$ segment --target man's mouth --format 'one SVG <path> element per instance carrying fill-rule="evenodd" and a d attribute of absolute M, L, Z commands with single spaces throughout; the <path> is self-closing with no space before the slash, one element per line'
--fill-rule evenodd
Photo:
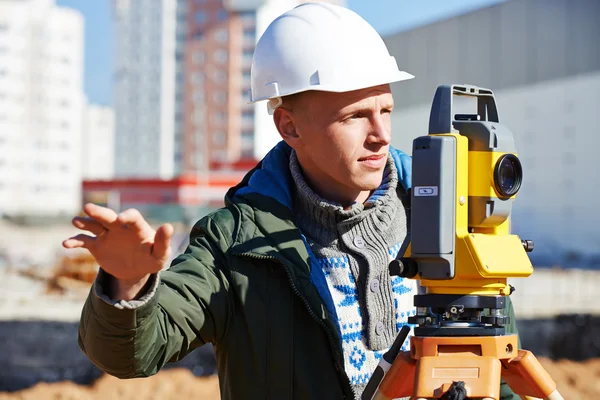
<path fill-rule="evenodd" d="M 360 164 L 372 169 L 376 169 L 379 170 L 380 168 L 384 166 L 387 161 L 387 158 L 385 154 L 374 154 L 376 155 L 371 155 L 366 157 L 360 158 L 359 159 Z"/>
<path fill-rule="evenodd" d="M 359 161 L 367 161 L 378 160 L 384 157 L 386 155 L 382 154 L 378 154 L 370 156 L 361 158 L 360 157 Z"/>

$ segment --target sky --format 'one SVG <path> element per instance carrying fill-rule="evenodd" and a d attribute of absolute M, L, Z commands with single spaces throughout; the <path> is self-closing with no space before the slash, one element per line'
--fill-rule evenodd
<path fill-rule="evenodd" d="M 89 102 L 105 105 L 112 105 L 112 74 L 113 52 L 112 46 L 114 39 L 112 28 L 111 0 L 57 0 L 58 5 L 77 9 L 85 17 L 85 44 L 84 89 Z M 359 14 L 367 21 L 384 37 L 388 35 L 468 12 L 480 8 L 499 3 L 506 0 L 346 0 L 348 7 Z"/>

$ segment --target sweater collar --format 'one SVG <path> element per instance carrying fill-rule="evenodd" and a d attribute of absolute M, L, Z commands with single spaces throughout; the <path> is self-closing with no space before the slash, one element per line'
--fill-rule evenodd
<path fill-rule="evenodd" d="M 377 207 L 384 207 L 390 204 L 395 196 L 398 183 L 398 172 L 393 158 L 389 153 L 386 166 L 384 170 L 382 182 L 380 186 L 370 194 L 365 203 L 354 202 L 351 206 L 344 208 L 341 204 L 329 201 L 323 198 L 312 189 L 308 184 L 305 179 L 294 150 L 290 156 L 289 168 L 295 184 L 293 193 L 294 209 L 306 216 L 308 216 L 320 225 L 330 227 L 335 227 L 338 223 L 353 218 L 360 218 L 362 212 Z"/>

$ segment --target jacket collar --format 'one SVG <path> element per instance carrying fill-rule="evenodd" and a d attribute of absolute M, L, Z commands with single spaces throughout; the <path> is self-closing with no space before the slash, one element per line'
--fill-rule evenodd
<path fill-rule="evenodd" d="M 234 187 L 230 188 L 225 197 L 225 204 L 229 205 L 233 203 L 247 203 L 251 207 L 253 215 L 252 219 L 256 225 L 250 235 L 242 235 L 247 239 L 234 244 L 233 252 L 239 254 L 245 253 L 257 256 L 269 256 L 286 260 L 297 266 L 300 260 L 309 265 L 309 255 L 302 237 L 294 221 L 292 210 L 292 186 L 294 182 L 289 169 L 289 161 L 292 149 L 282 140 L 250 171 L 246 175 L 240 183 Z M 407 191 L 410 187 L 411 179 L 411 157 L 396 149 L 389 148 L 397 167 L 399 182 Z"/>

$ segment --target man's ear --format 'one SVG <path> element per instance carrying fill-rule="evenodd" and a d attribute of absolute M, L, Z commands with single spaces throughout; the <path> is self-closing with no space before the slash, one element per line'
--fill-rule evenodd
<path fill-rule="evenodd" d="M 298 142 L 299 136 L 297 133 L 297 127 L 295 122 L 294 115 L 292 111 L 283 107 L 278 107 L 274 112 L 273 117 L 275 125 L 279 133 L 282 138 L 290 147 L 295 148 Z"/>

